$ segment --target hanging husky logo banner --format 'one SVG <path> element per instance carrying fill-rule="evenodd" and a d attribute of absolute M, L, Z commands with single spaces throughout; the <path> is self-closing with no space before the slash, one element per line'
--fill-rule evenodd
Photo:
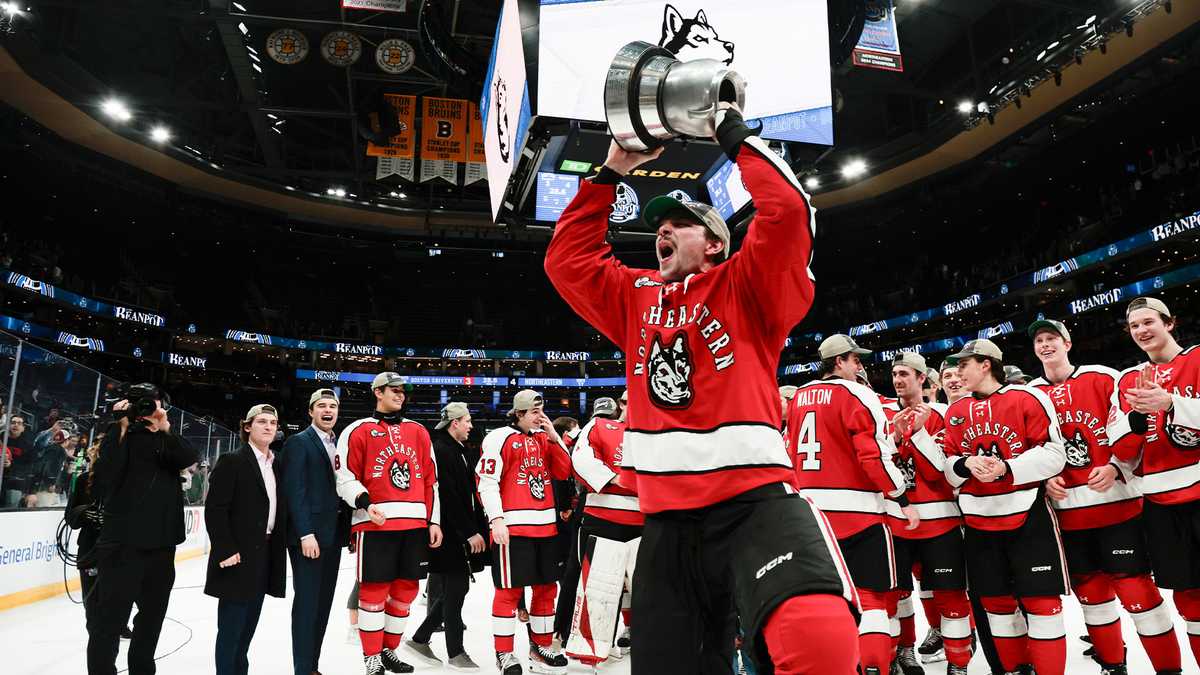
<path fill-rule="evenodd" d="M 826 0 L 758 0 L 742 2 L 716 2 L 712 0 L 540 0 L 537 115 L 604 122 L 604 84 L 612 58 L 622 46 L 637 39 L 661 46 L 682 61 L 713 59 L 731 67 L 747 80 L 746 117 L 763 120 L 763 138 L 833 145 L 832 102 Z"/>
<path fill-rule="evenodd" d="M 902 72 L 903 66 L 900 51 L 896 17 L 892 0 L 867 0 L 865 23 L 858 43 L 852 53 L 853 64 L 860 66 Z"/>
<path fill-rule="evenodd" d="M 497 216 L 529 124 L 531 112 L 526 82 L 526 72 L 517 0 L 505 0 L 501 12 L 480 105 L 493 219 Z M 580 35 L 577 24 L 573 29 L 574 35 Z"/>

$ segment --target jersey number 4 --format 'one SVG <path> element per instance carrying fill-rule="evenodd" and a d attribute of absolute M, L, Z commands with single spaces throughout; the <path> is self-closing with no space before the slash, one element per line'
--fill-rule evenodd
<path fill-rule="evenodd" d="M 797 457 L 803 457 L 799 468 L 804 471 L 817 471 L 821 469 L 821 461 L 818 456 L 821 450 L 821 443 L 816 440 L 815 421 L 815 411 L 810 410 L 805 413 L 800 427 L 797 445 L 795 449 Z"/>

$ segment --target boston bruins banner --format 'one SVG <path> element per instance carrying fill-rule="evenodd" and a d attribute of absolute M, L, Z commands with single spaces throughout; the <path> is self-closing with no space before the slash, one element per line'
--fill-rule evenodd
<path fill-rule="evenodd" d="M 425 182 L 437 177 L 457 185 L 457 163 L 467 161 L 468 131 L 468 102 L 464 100 L 428 97 L 423 97 L 421 163 L 420 181 Z"/>
<path fill-rule="evenodd" d="M 368 142 L 366 155 L 378 157 L 377 166 L 377 180 L 392 175 L 397 175 L 409 181 L 414 180 L 415 158 L 415 116 L 416 96 L 407 95 L 385 94 L 384 98 L 397 111 L 399 134 L 391 137 L 389 144 L 383 146 Z"/>
<path fill-rule="evenodd" d="M 484 149 L 484 137 L 482 129 L 480 109 L 476 103 L 470 103 L 470 115 L 468 131 L 468 149 L 464 185 L 470 185 L 481 180 L 486 180 L 487 175 L 486 160 Z"/>

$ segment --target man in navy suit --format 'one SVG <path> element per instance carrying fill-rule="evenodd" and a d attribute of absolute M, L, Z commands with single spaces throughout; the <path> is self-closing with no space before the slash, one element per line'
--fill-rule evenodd
<path fill-rule="evenodd" d="M 334 474 L 337 460 L 336 437 L 333 431 L 338 415 L 338 398 L 332 389 L 319 389 L 310 396 L 309 413 L 312 423 L 310 427 L 288 439 L 283 446 L 284 487 L 290 513 L 294 514 L 288 524 L 288 551 L 293 571 L 294 597 L 292 612 L 293 663 L 295 675 L 310 675 L 316 673 L 337 579 L 342 547 L 348 543 L 349 531 L 345 511 L 336 492 Z"/>

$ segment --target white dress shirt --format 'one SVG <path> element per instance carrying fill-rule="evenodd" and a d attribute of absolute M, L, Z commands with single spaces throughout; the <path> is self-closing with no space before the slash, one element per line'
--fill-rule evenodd
<path fill-rule="evenodd" d="M 265 453 L 254 447 L 254 454 L 264 482 L 269 502 L 269 511 L 266 530 L 266 534 L 271 534 L 274 528 L 277 510 L 277 498 L 276 481 L 273 471 L 274 454 L 268 448 Z"/>
<path fill-rule="evenodd" d="M 328 456 L 332 468 L 336 467 L 335 460 L 337 453 L 337 449 L 336 444 L 337 440 L 336 435 L 331 432 L 327 433 L 322 431 L 314 425 L 310 425 L 314 432 L 323 444 Z M 315 533 L 309 533 L 301 536 L 301 540 L 310 538 L 315 540 Z"/>

